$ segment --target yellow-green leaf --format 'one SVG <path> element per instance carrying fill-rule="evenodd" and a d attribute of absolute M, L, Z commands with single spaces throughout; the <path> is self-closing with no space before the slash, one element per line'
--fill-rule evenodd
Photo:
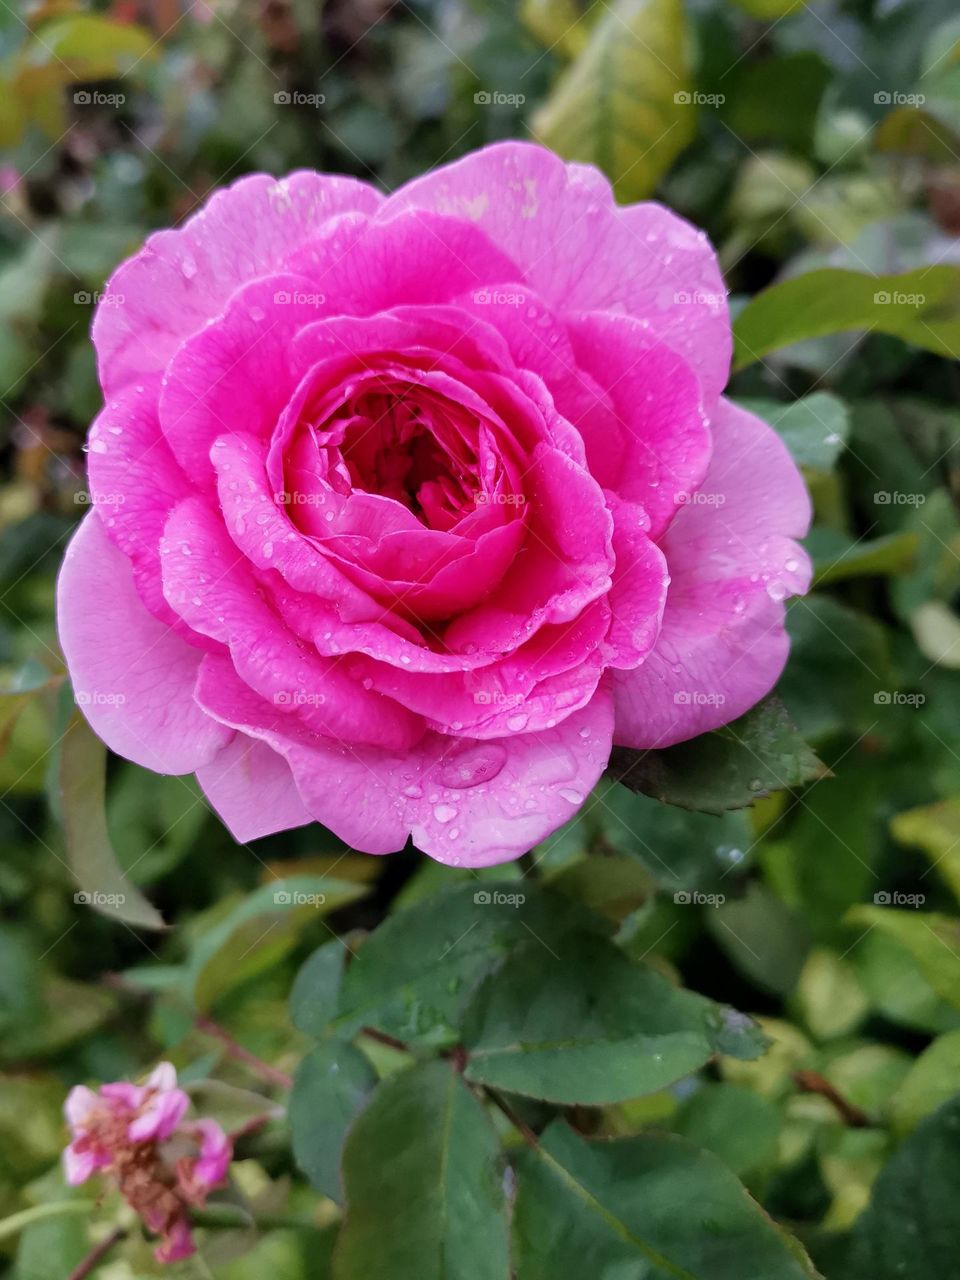
<path fill-rule="evenodd" d="M 532 122 L 536 137 L 569 160 L 593 163 L 607 173 L 621 202 L 635 200 L 649 195 L 665 171 L 694 136 L 696 108 L 689 78 L 686 33 L 681 0 L 615 0 L 597 22 L 580 54 L 565 72 Z"/>

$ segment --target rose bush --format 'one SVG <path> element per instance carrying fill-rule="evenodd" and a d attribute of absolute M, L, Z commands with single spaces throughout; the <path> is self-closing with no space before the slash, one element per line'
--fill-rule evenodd
<path fill-rule="evenodd" d="M 384 197 L 360 181 L 309 172 L 246 178 L 218 193 L 182 229 L 157 233 L 109 281 L 93 326 L 106 405 L 89 432 L 89 481 L 93 506 L 71 543 L 59 584 L 59 629 L 75 689 L 92 726 L 115 752 L 161 773 L 195 772 L 206 796 L 239 841 L 317 819 L 361 851 L 391 852 L 408 840 L 443 862 L 483 865 L 517 856 L 572 816 L 605 767 L 612 744 L 661 748 L 736 718 L 772 687 L 787 655 L 783 599 L 808 587 L 809 562 L 794 540 L 808 528 L 809 503 L 799 474 L 774 431 L 722 398 L 732 348 L 725 290 L 707 238 L 658 204 L 617 207 L 602 175 L 529 144 L 492 146 Z"/>

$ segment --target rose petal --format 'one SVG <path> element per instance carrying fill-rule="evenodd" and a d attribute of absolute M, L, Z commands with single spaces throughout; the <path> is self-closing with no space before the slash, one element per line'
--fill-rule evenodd
<path fill-rule="evenodd" d="M 94 321 L 93 336 L 98 353 L 100 380 L 106 396 L 113 397 L 127 384 L 162 370 L 182 341 L 220 313 L 233 291 L 252 279 L 281 270 L 293 250 L 321 230 L 326 221 L 344 212 L 373 213 L 382 199 L 372 187 L 351 178 L 301 171 L 279 180 L 265 174 L 251 175 L 217 192 L 182 228 L 151 234 L 139 253 L 121 265 L 109 280 Z"/>
<path fill-rule="evenodd" d="M 304 806 L 286 761 L 263 743 L 238 733 L 212 762 L 197 770 L 197 779 L 207 799 L 237 842 L 242 844 L 284 830 L 312 822 L 313 818 Z"/>
<path fill-rule="evenodd" d="M 118 754 L 159 773 L 180 774 L 191 772 L 214 758 L 232 735 L 203 713 L 192 697 L 201 654 L 148 613 L 135 590 L 130 563 L 107 537 L 97 511 L 87 514 L 68 546 L 58 582 L 58 630 L 78 702 L 95 732 Z"/>
<path fill-rule="evenodd" d="M 751 708 L 775 684 L 786 660 L 789 644 L 784 628 L 784 597 L 807 590 L 810 574 L 809 559 L 792 539 L 804 536 L 810 520 L 810 503 L 801 476 L 781 440 L 766 423 L 722 400 L 715 418 L 715 453 L 697 498 L 678 515 L 662 543 L 672 578 L 659 639 L 641 668 L 615 675 L 616 742 L 638 748 L 664 747 L 727 723 Z"/>

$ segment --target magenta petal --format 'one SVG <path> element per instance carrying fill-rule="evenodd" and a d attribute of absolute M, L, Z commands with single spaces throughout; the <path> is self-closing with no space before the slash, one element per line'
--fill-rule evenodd
<path fill-rule="evenodd" d="M 77 1151 L 72 1144 L 63 1149 L 62 1162 L 65 1180 L 69 1185 L 74 1186 L 84 1183 L 98 1168 L 103 1167 L 105 1162 L 101 1159 L 91 1150 Z"/>
<path fill-rule="evenodd" d="M 727 723 L 745 712 L 770 690 L 779 676 L 788 654 L 783 601 L 787 595 L 804 593 L 810 581 L 809 559 L 793 539 L 803 537 L 810 520 L 810 504 L 801 476 L 779 437 L 762 421 L 722 400 L 716 414 L 714 455 L 697 501 L 683 508 L 661 543 L 672 578 L 659 639 L 643 665 L 634 671 L 615 673 L 616 742 L 639 748 L 664 747 Z"/>
<path fill-rule="evenodd" d="M 98 1100 L 97 1094 L 86 1086 L 79 1085 L 71 1088 L 64 1103 L 64 1116 L 72 1131 L 76 1131 L 84 1126 L 86 1118 L 97 1104 Z"/>
<path fill-rule="evenodd" d="M 382 200 L 373 188 L 354 179 L 301 171 L 279 180 L 264 174 L 248 176 L 217 192 L 181 229 L 161 231 L 149 237 L 141 251 L 118 268 L 106 286 L 94 321 L 93 336 L 98 353 L 101 384 L 107 397 L 115 395 L 126 384 L 162 370 L 182 341 L 222 311 L 232 292 L 253 278 L 282 270 L 291 251 L 316 234 L 331 217 L 350 211 L 373 213 Z"/>
<path fill-rule="evenodd" d="M 196 1251 L 189 1223 L 186 1219 L 178 1219 L 173 1225 L 163 1242 L 154 1249 L 154 1256 L 157 1261 L 163 1263 L 172 1263 L 192 1256 Z"/>
<path fill-rule="evenodd" d="M 205 1118 L 197 1121 L 194 1126 L 201 1139 L 199 1157 L 192 1171 L 193 1180 L 209 1188 L 215 1188 L 225 1180 L 232 1157 L 232 1143 L 218 1123 L 211 1119 Z"/>
<path fill-rule="evenodd" d="M 172 1135 L 189 1107 L 189 1098 L 182 1090 L 172 1089 L 157 1092 L 147 1099 L 140 1114 L 128 1125 L 128 1136 L 132 1143 L 151 1140 L 164 1141 Z"/>
<path fill-rule="evenodd" d="M 193 700 L 193 688 L 201 655 L 148 613 L 135 590 L 130 564 L 108 539 L 98 512 L 90 512 L 79 526 L 68 547 L 58 582 L 58 618 L 60 638 L 78 702 L 95 732 L 118 754 L 159 773 L 180 774 L 191 772 L 211 760 L 230 739 L 230 732 L 206 715 Z"/>
<path fill-rule="evenodd" d="M 566 163 L 544 147 L 519 141 L 491 145 L 435 170 L 397 190 L 384 204 L 375 221 L 392 217 L 399 209 L 426 208 L 469 219 L 519 265 L 512 279 L 523 278 L 557 312 L 607 310 L 623 312 L 645 322 L 657 336 L 689 362 L 700 379 L 709 404 L 725 386 L 730 368 L 731 336 L 725 288 L 717 260 L 707 237 L 670 211 L 652 201 L 623 208 L 615 205 L 608 181 L 595 168 Z"/>
<path fill-rule="evenodd" d="M 570 337 L 580 367 L 607 388 L 613 414 L 605 419 L 600 414 L 581 426 L 590 469 L 599 482 L 625 500 L 641 504 L 651 518 L 651 537 L 658 537 L 687 498 L 696 491 L 706 473 L 711 451 L 711 437 L 701 399 L 701 388 L 691 368 L 668 347 L 651 339 L 635 320 L 622 316 L 590 314 L 571 319 Z"/>
<path fill-rule="evenodd" d="M 606 767 L 612 736 L 612 698 L 602 686 L 589 704 L 554 728 L 483 743 L 428 734 L 409 752 L 393 753 L 371 748 L 351 748 L 319 738 L 294 741 L 282 735 L 282 723 L 272 707 L 239 683 L 225 660 L 211 656 L 204 664 L 197 695 L 212 714 L 270 743 L 286 755 L 305 803 L 315 817 L 353 847 L 365 852 L 381 854 L 399 850 L 411 834 L 418 848 L 438 860 L 454 865 L 483 866 L 516 858 L 573 816 Z"/>
<path fill-rule="evenodd" d="M 314 820 L 303 804 L 286 760 L 263 742 L 239 732 L 212 762 L 197 770 L 197 779 L 207 799 L 238 843 L 245 843 L 276 832 L 310 823 Z"/>

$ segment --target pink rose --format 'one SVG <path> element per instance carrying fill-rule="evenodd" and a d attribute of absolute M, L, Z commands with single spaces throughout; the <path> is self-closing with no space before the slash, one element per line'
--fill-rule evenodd
<path fill-rule="evenodd" d="M 189 1256 L 195 1251 L 190 1226 L 190 1208 L 203 1206 L 209 1193 L 225 1182 L 233 1154 L 233 1143 L 217 1122 L 209 1118 L 185 1121 L 190 1099 L 177 1085 L 176 1071 L 171 1063 L 161 1063 L 140 1086 L 127 1081 L 105 1082 L 96 1093 L 83 1085 L 73 1087 L 64 1103 L 64 1114 L 72 1136 L 62 1155 L 65 1178 L 70 1185 L 81 1185 L 97 1172 L 106 1175 L 151 1232 L 162 1237 L 154 1253 L 159 1262 L 172 1262 Z"/>
<path fill-rule="evenodd" d="M 443 862 L 484 865 L 518 856 L 573 815 L 606 766 L 611 744 L 662 748 L 740 716 L 774 684 L 787 657 L 783 599 L 808 587 L 809 561 L 794 541 L 809 525 L 808 495 L 783 444 L 765 424 L 722 398 L 732 343 L 723 282 L 707 238 L 655 203 L 618 208 L 602 175 L 530 144 L 495 145 L 414 181 L 386 199 L 361 181 L 309 172 L 246 178 L 218 194 L 181 229 L 157 233 L 109 281 L 93 327 L 106 406 L 89 432 L 89 481 L 95 506 L 73 538 L 59 582 L 59 631 L 89 722 L 115 752 L 162 773 L 193 773 L 235 837 L 243 841 L 317 819 L 359 850 L 385 854 L 407 841 Z"/>

